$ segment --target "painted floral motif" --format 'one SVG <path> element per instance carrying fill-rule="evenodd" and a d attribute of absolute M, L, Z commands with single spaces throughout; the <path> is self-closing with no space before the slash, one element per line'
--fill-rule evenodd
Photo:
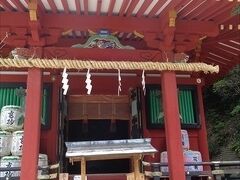
<path fill-rule="evenodd" d="M 123 46 L 115 36 L 111 35 L 104 35 L 99 34 L 91 36 L 85 44 L 76 44 L 71 47 L 78 48 L 96 48 L 107 49 L 105 48 L 112 49 L 135 49 L 134 47 L 128 46 Z"/>

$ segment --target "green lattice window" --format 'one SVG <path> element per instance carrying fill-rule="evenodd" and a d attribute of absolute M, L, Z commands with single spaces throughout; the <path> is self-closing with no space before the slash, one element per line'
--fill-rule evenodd
<path fill-rule="evenodd" d="M 179 86 L 178 89 L 179 114 L 180 120 L 181 118 L 181 123 L 183 127 L 197 127 L 199 126 L 199 122 L 197 114 L 197 101 L 196 88 L 191 86 Z M 150 85 L 146 87 L 146 107 L 148 126 L 149 128 L 153 128 L 162 127 L 164 122 L 164 116 L 163 109 L 162 96 L 160 88 L 160 86 L 154 85 Z"/>
<path fill-rule="evenodd" d="M 21 88 L 25 88 L 27 87 L 23 84 L 9 83 L 1 83 L 0 86 L 0 111 L 2 107 L 8 105 L 12 105 L 23 106 L 24 102 L 24 98 L 17 95 L 17 91 Z M 42 127 L 46 128 L 49 127 L 50 123 L 50 116 L 51 112 L 50 107 L 51 109 L 51 86 L 48 84 L 44 84 L 43 90 L 42 103 L 42 116 L 41 121 Z"/>

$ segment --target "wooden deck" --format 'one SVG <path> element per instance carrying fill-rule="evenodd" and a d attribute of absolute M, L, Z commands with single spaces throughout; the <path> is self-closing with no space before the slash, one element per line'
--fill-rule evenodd
<path fill-rule="evenodd" d="M 91 174 L 87 175 L 87 180 L 114 180 L 112 179 L 117 180 L 127 180 L 127 177 L 125 173 L 121 174 L 122 173 L 117 174 L 119 173 L 115 174 Z M 69 180 L 73 180 L 74 176 L 75 175 L 70 175 Z"/>

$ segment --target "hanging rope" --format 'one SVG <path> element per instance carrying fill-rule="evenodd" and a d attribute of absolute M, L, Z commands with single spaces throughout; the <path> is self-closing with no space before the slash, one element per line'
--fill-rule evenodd
<path fill-rule="evenodd" d="M 58 69 L 62 69 L 66 67 L 68 69 L 75 69 L 79 70 L 84 69 L 106 69 L 137 70 L 141 70 L 150 71 L 154 70 L 159 71 L 167 70 L 172 71 L 180 71 L 197 72 L 202 71 L 205 73 L 219 73 L 219 66 L 214 66 L 203 63 L 181 63 L 159 62 L 148 62 L 116 61 L 105 61 L 83 60 L 72 60 L 64 59 L 66 60 L 52 59 L 19 59 L 15 60 L 10 58 L 6 59 L 0 58 L 0 67 L 4 67 L 8 68 L 12 67 L 17 68 L 30 68 L 35 67 L 45 69 L 43 68 Z"/>

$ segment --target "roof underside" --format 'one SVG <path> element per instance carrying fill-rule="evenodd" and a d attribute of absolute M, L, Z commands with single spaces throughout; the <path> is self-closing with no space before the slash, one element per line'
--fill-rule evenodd
<path fill-rule="evenodd" d="M 38 33 L 40 38 L 44 37 L 46 40 L 45 46 L 69 47 L 74 44 L 87 42 L 86 41 L 92 33 L 102 29 L 108 29 L 119 39 L 122 44 L 134 46 L 137 49 L 162 50 L 160 45 L 165 43 L 168 20 L 169 20 L 169 11 L 175 9 L 177 13 L 176 28 L 173 41 L 176 48 L 172 49 L 176 52 L 184 52 L 190 56 L 190 61 L 202 61 L 211 64 L 220 66 L 220 72 L 224 75 L 234 66 L 240 63 L 240 27 L 239 8 L 240 0 L 38 0 L 38 14 L 40 31 Z M 10 35 L 8 40 L 4 41 L 6 46 L 0 48 L 0 53 L 4 54 L 13 48 L 18 46 L 27 47 L 34 46 L 29 39 L 35 33 L 34 26 L 30 24 L 24 15 L 27 14 L 29 19 L 29 4 L 28 0 L 0 0 L 0 14 L 2 17 L 0 20 L 0 38 L 3 39 L 7 31 Z M 55 41 L 49 39 L 49 37 L 55 37 L 60 34 Z M 5 20 L 4 17 L 9 17 L 13 15 L 12 19 Z M 24 39 L 24 42 L 19 40 Z"/>

